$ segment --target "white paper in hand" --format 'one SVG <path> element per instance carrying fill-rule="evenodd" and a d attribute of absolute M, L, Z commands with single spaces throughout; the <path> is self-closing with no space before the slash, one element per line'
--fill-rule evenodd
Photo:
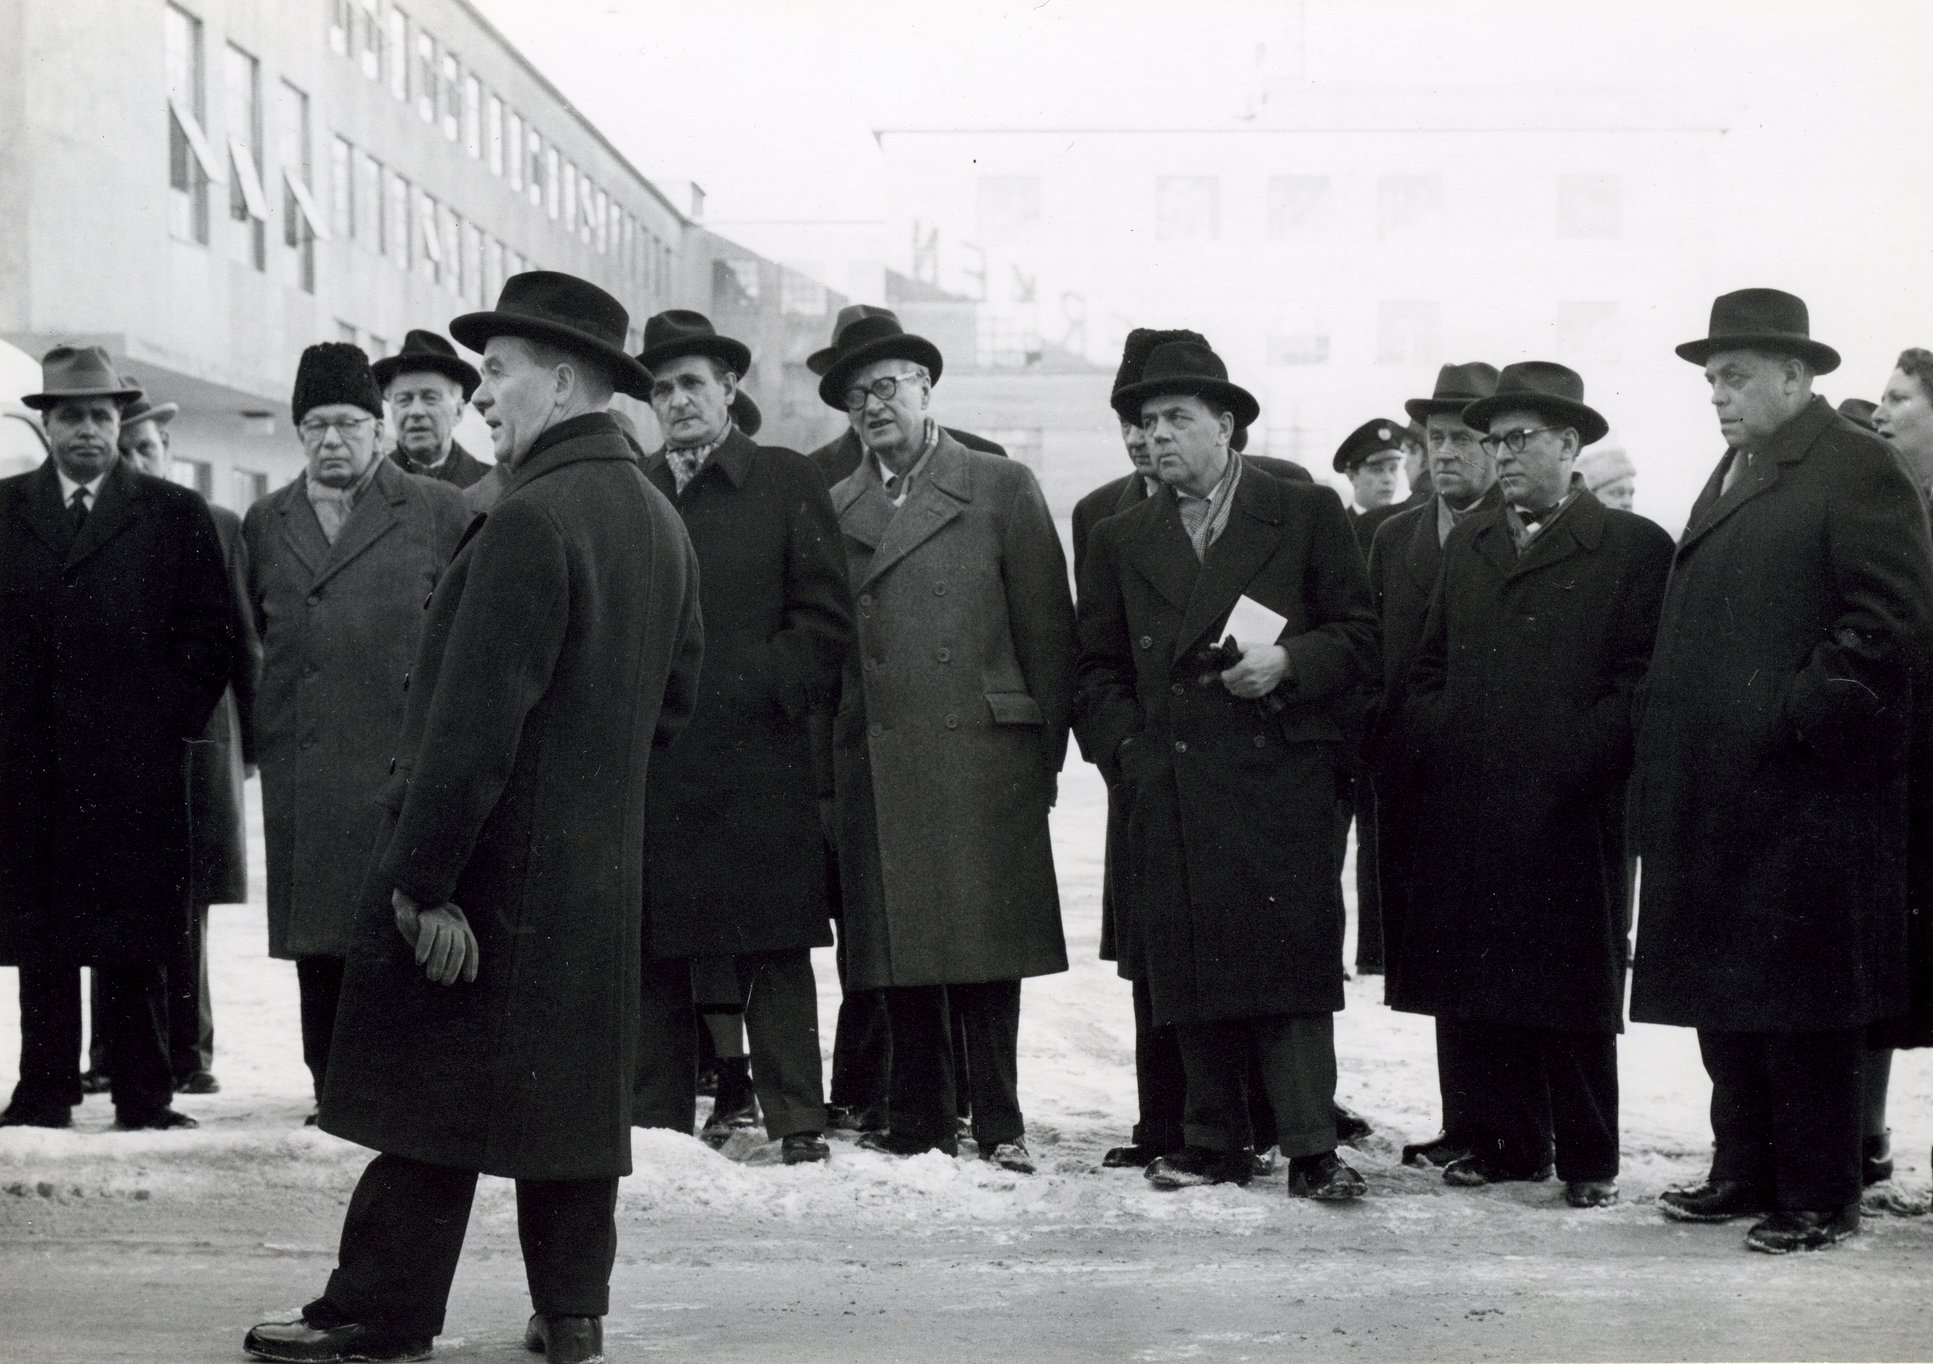
<path fill-rule="evenodd" d="M 1244 651 L 1274 644 L 1288 622 L 1286 616 L 1269 609 L 1245 594 L 1240 596 L 1233 609 L 1223 633 L 1225 637 L 1233 637 Z"/>

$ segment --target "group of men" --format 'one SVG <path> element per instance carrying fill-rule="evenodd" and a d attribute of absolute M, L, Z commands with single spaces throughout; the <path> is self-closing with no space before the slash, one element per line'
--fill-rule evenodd
<path fill-rule="evenodd" d="M 683 309 L 652 316 L 633 356 L 621 303 L 570 275 L 530 271 L 448 329 L 482 366 L 427 329 L 376 363 L 342 342 L 304 352 L 291 399 L 305 470 L 226 530 L 193 493 L 134 469 L 167 419 L 93 347 L 57 347 L 44 360 L 48 465 L 0 484 L 0 567 L 12 664 L 0 684 L 0 960 L 21 965 L 22 1074 L 4 1123 L 62 1127 L 79 1099 L 79 965 L 96 968 L 98 1032 L 120 1127 L 189 1127 L 169 1096 L 208 1068 L 195 954 L 208 902 L 240 893 L 199 876 L 196 837 L 233 814 L 183 786 L 230 694 L 225 763 L 261 766 L 272 955 L 295 961 L 319 1126 L 377 1151 L 348 1208 L 337 1271 L 296 1320 L 257 1325 L 245 1348 L 267 1360 L 421 1359 L 439 1330 L 478 1173 L 514 1178 L 534 1310 L 525 1343 L 557 1362 L 597 1356 L 632 1126 L 694 1127 L 701 1018 L 719 1059 L 720 1113 L 759 1113 L 787 1164 L 824 1161 L 835 1122 L 890 1157 L 959 1153 L 1031 1171 L 1016 1077 L 1022 980 L 1067 968 L 1048 822 L 1070 734 L 1109 783 L 1103 950 L 1133 987 L 1140 1122 L 1105 1164 L 1142 1167 L 1157 1188 L 1249 1181 L 1279 1147 L 1291 1195 L 1342 1203 L 1367 1190 L 1337 1149 L 1360 1132 L 1337 1106 L 1333 1014 L 1343 1006 L 1342 819 L 1350 787 L 1376 866 L 1389 1005 L 1435 1018 L 1444 1131 L 1404 1150 L 1458 1187 L 1558 1177 L 1575 1208 L 1618 1198 L 1618 1074 L 1634 864 L 1645 858 L 1632 1016 L 1696 1027 L 1714 1086 L 1711 1176 L 1660 1201 L 1689 1221 L 1756 1216 L 1747 1244 L 1771 1252 L 1827 1245 L 1857 1229 L 1867 1029 L 1908 1011 L 1909 902 L 1933 604 L 1926 501 L 1893 452 L 1810 392 L 1838 356 L 1810 337 L 1803 302 L 1771 289 L 1722 296 L 1684 358 L 1704 367 L 1727 447 L 1680 541 L 1592 494 L 1577 467 L 1608 429 L 1573 370 L 1547 362 L 1445 364 L 1431 393 L 1353 432 L 1336 456 L 1389 490 L 1412 422 L 1428 457 L 1429 491 L 1364 532 L 1297 464 L 1242 453 L 1261 407 L 1198 332 L 1134 332 L 1110 397 L 1132 467 L 1074 510 L 1075 600 L 1054 522 L 1030 470 L 930 414 L 945 357 L 885 308 L 849 307 L 809 364 L 850 431 L 809 456 L 754 442 L 749 348 Z M 810 951 L 834 942 L 845 994 L 826 1104 Z M 615 393 L 649 402 L 665 439 L 648 453 L 608 406 Z M 453 441 L 466 402 L 491 430 L 493 466 Z"/>

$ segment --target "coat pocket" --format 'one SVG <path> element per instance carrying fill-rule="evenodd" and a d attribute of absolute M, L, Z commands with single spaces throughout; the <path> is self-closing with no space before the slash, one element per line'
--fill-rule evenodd
<path fill-rule="evenodd" d="M 998 725 L 1043 726 L 1044 719 L 1040 706 L 1031 695 L 1025 692 L 987 692 L 985 696 L 993 722 Z"/>

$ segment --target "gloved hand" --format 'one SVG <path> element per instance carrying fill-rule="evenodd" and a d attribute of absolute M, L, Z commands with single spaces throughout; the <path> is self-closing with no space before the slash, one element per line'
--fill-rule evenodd
<path fill-rule="evenodd" d="M 392 893 L 392 904 L 399 932 L 415 947 L 415 959 L 432 982 L 443 985 L 453 984 L 460 974 L 465 983 L 475 982 L 480 964 L 479 944 L 461 908 L 451 901 L 430 909 L 424 909 L 400 889 Z"/>

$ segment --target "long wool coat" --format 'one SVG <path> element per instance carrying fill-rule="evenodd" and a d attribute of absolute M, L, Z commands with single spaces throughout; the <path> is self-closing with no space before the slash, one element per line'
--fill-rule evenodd
<path fill-rule="evenodd" d="M 1047 817 L 1066 746 L 1074 667 L 1073 609 L 1061 544 L 1033 473 L 1020 463 L 968 450 L 944 433 L 901 508 L 887 498 L 871 458 L 833 489 L 856 610 L 856 643 L 848 662 L 832 731 L 848 989 L 1013 980 L 1067 969 Z"/>
<path fill-rule="evenodd" d="M 1921 502 L 1885 445 L 1816 398 L 1770 439 L 1728 493 L 1720 489 L 1733 455 L 1723 458 L 1696 502 L 1676 553 L 1640 714 L 1635 802 L 1643 877 L 1630 1016 L 1635 1020 L 1744 1032 L 1826 1031 L 1865 1025 L 1905 1009 L 1911 661 L 1933 618 L 1933 551 Z"/>
<path fill-rule="evenodd" d="M 1425 893 L 1443 873 L 1418 852 L 1428 832 L 1431 806 L 1422 793 L 1429 776 L 1424 763 L 1397 735 L 1394 722 L 1401 715 L 1408 676 L 1422 637 L 1443 559 L 1435 498 L 1430 497 L 1378 523 L 1368 561 L 1370 586 L 1381 623 L 1383 671 L 1365 742 L 1365 759 L 1374 787 L 1373 816 L 1377 829 L 1377 877 L 1385 943 L 1385 1003 L 1403 1009 L 1406 996 L 1401 947 L 1410 899 Z M 1483 497 L 1474 515 L 1501 507 L 1501 491 L 1494 486 Z"/>
<path fill-rule="evenodd" d="M 853 630 L 839 529 L 823 481 L 804 456 L 785 448 L 760 446 L 736 429 L 679 494 L 662 450 L 646 458 L 644 474 L 677 508 L 697 556 L 707 656 L 696 710 L 678 743 L 654 764 L 646 818 L 647 930 L 651 952 L 669 958 L 796 949 L 830 944 L 826 857 L 808 725 L 810 709 L 835 697 Z"/>
<path fill-rule="evenodd" d="M 244 520 L 251 608 L 264 645 L 264 661 L 254 715 L 263 800 L 268 879 L 269 951 L 277 959 L 345 955 L 359 892 L 383 817 L 375 801 L 395 751 L 406 699 L 402 686 L 425 622 L 423 605 L 447 565 L 468 520 L 458 490 L 382 462 L 332 545 L 326 540 L 306 494 L 306 474 L 252 506 Z"/>
<path fill-rule="evenodd" d="M 228 680 L 238 624 L 216 530 L 204 501 L 192 491 L 139 473 L 120 460 L 106 473 L 86 524 L 74 534 L 52 459 L 0 485 L 0 964 L 80 964 L 124 968 L 160 961 L 187 931 L 190 881 L 187 744 L 201 735 Z"/>
<path fill-rule="evenodd" d="M 253 706 L 262 653 L 247 595 L 247 555 L 240 518 L 226 508 L 208 506 L 217 531 L 237 620 L 236 643 L 229 660 L 228 685 L 199 737 L 190 743 L 188 776 L 191 829 L 190 904 L 239 903 L 247 900 L 247 863 L 243 805 L 245 769 L 256 763 L 252 732 Z"/>
<path fill-rule="evenodd" d="M 1586 490 L 1519 557 L 1500 510 L 1459 524 L 1444 546 L 1443 570 L 1410 678 L 1404 721 L 1424 759 L 1416 774 L 1434 817 L 1409 829 L 1430 871 L 1411 904 L 1401 946 L 1402 1009 L 1453 1019 L 1576 1031 L 1615 1032 L 1622 1029 L 1626 786 L 1632 758 L 1631 702 L 1647 666 L 1672 553 L 1671 538 L 1651 521 L 1602 505 Z"/>
<path fill-rule="evenodd" d="M 1336 781 L 1352 708 L 1376 669 L 1376 628 L 1363 565 L 1340 501 L 1328 490 L 1250 472 L 1239 481 L 1227 527 L 1199 562 L 1187 538 L 1170 488 L 1097 525 L 1089 539 L 1080 584 L 1080 685 L 1077 726 L 1083 752 L 1100 767 L 1127 818 L 1125 875 L 1115 882 L 1116 938 L 1123 976 L 1147 980 L 1156 1024 L 1335 1011 L 1343 1005 L 1341 951 L 1344 919 L 1334 837 Z M 1218 641 L 1223 623 L 1242 594 L 1288 618 L 1279 640 L 1290 656 L 1290 674 L 1275 694 L 1282 708 L 1236 698 L 1207 673 L 1199 650 Z"/>
<path fill-rule="evenodd" d="M 323 1130 L 384 1152 L 513 1178 L 582 1179 L 630 1171 L 630 1103 L 638 1036 L 647 761 L 691 713 L 701 648 L 695 557 L 674 509 L 645 480 L 614 422 L 602 412 L 560 422 L 531 447 L 495 508 L 473 524 L 429 603 L 394 774 L 381 795 L 390 814 L 358 914 L 319 1119 Z M 480 942 L 480 970 L 474 983 L 431 984 L 393 921 L 393 887 L 426 905 L 457 903 Z"/>

